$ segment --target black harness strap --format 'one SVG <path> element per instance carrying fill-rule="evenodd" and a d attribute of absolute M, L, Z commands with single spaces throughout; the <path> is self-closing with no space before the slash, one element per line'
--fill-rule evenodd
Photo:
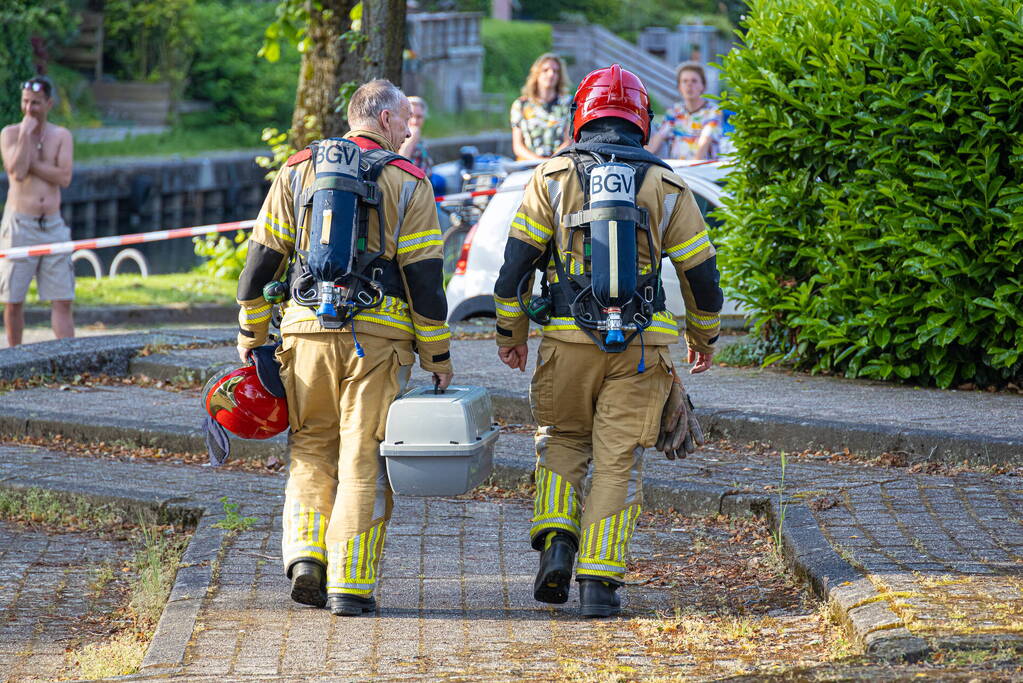
<path fill-rule="evenodd" d="M 562 260 L 556 230 L 550 253 L 558 280 L 552 289 L 552 311 L 555 316 L 572 316 L 580 328 L 602 351 L 618 352 L 623 350 L 652 322 L 651 313 L 664 309 L 664 296 L 660 280 L 660 259 L 654 248 L 648 210 L 640 207 L 612 207 L 597 209 L 590 208 L 589 177 L 593 167 L 605 161 L 598 153 L 587 149 L 585 157 L 576 150 L 561 152 L 572 159 L 584 197 L 583 209 L 562 217 L 562 224 L 569 229 L 567 251 L 571 253 L 577 231 L 583 231 L 583 274 L 570 273 Z M 635 222 L 637 228 L 646 234 L 651 262 L 651 272 L 639 280 L 636 293 L 630 303 L 631 313 L 623 318 L 635 326 L 624 342 L 611 349 L 597 333 L 600 317 L 599 304 L 592 295 L 591 280 L 592 265 L 588 247 L 590 238 L 589 224 L 596 220 L 626 220 Z M 630 162 L 636 172 L 636 192 L 637 196 L 650 164 L 642 161 Z M 547 286 L 546 274 L 543 275 L 542 288 Z M 639 318 L 646 318 L 645 324 Z"/>

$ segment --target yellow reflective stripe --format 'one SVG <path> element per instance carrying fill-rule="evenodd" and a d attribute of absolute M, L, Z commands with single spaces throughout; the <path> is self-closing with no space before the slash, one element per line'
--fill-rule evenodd
<path fill-rule="evenodd" d="M 495 307 L 499 315 L 514 318 L 523 316 L 524 312 L 517 300 L 509 301 L 505 301 L 495 298 Z"/>
<path fill-rule="evenodd" d="M 269 232 L 286 242 L 294 243 L 295 239 L 295 232 L 292 226 L 281 221 L 268 212 L 266 215 L 263 225 Z"/>
<path fill-rule="evenodd" d="M 324 541 L 325 526 L 321 515 L 314 508 L 302 505 L 296 501 L 288 505 L 287 511 L 283 518 L 283 536 L 284 543 L 283 552 L 285 563 L 289 564 L 296 560 L 306 558 L 314 558 L 326 562 L 326 547 Z"/>
<path fill-rule="evenodd" d="M 584 262 L 577 260 L 572 252 L 562 252 L 562 258 L 568 265 L 568 272 L 572 274 L 584 274 Z"/>
<path fill-rule="evenodd" d="M 271 316 L 269 304 L 268 305 L 259 309 L 246 310 L 246 321 L 249 323 L 257 323 L 269 320 Z"/>
<path fill-rule="evenodd" d="M 512 222 L 512 225 L 527 233 L 532 239 L 542 245 L 546 243 L 553 235 L 553 231 L 549 228 L 541 224 L 520 212 L 518 212 Z"/>
<path fill-rule="evenodd" d="M 415 326 L 415 334 L 416 338 L 426 341 L 438 341 L 450 338 L 451 334 L 447 324 L 440 326 Z"/>
<path fill-rule="evenodd" d="M 709 237 L 705 229 L 688 240 L 665 250 L 673 262 L 679 262 L 684 260 L 709 247 L 710 245 Z"/>
<path fill-rule="evenodd" d="M 658 332 L 678 336 L 678 325 L 673 315 L 667 312 L 658 312 L 653 315 L 653 322 L 646 330 L 650 332 Z"/>
<path fill-rule="evenodd" d="M 399 236 L 398 244 L 403 244 L 415 241 L 422 238 L 433 237 L 441 237 L 441 231 L 436 228 L 428 230 Z"/>
<path fill-rule="evenodd" d="M 550 324 L 544 326 L 544 331 L 573 330 L 578 330 L 579 328 L 572 317 L 552 317 Z"/>
<path fill-rule="evenodd" d="M 413 334 L 414 330 L 411 319 L 407 317 L 398 317 L 385 314 L 366 312 L 362 312 L 356 315 L 354 319 L 358 321 L 371 322 L 407 331 Z"/>
<path fill-rule="evenodd" d="M 691 324 L 696 327 L 705 330 L 714 328 L 719 325 L 720 321 L 719 315 L 715 314 L 708 316 L 704 316 L 687 312 L 686 316 L 687 324 Z"/>
<path fill-rule="evenodd" d="M 440 238 L 434 239 L 426 240 L 407 246 L 399 246 L 395 253 L 400 254 L 405 254 L 417 250 L 426 248 L 432 246 L 442 246 L 443 242 Z"/>

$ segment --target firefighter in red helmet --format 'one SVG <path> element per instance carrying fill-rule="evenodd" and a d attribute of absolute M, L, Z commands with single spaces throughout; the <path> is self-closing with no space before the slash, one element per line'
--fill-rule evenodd
<path fill-rule="evenodd" d="M 536 169 L 510 227 L 503 264 L 495 288 L 498 357 L 511 368 L 525 370 L 529 318 L 543 326 L 543 338 L 529 396 L 536 423 L 536 492 L 530 542 L 541 554 L 533 597 L 547 603 L 566 603 L 574 567 L 583 617 L 605 617 L 619 613 L 626 556 L 642 501 L 642 458 L 645 449 L 657 444 L 669 458 L 683 457 L 703 441 L 667 350 L 680 336 L 676 319 L 667 309 L 659 271 L 665 256 L 678 273 L 685 307 L 685 337 L 693 373 L 710 368 L 723 300 L 713 246 L 691 190 L 665 163 L 642 148 L 649 136 L 651 114 L 647 92 L 639 78 L 616 64 L 593 72 L 582 81 L 573 101 L 573 144 Z M 542 296 L 529 301 L 535 269 L 540 271 Z M 592 464 L 589 494 L 582 499 L 582 482 Z"/>

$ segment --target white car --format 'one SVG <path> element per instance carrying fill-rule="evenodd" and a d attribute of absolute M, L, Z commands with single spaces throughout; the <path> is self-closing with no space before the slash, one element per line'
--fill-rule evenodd
<path fill-rule="evenodd" d="M 533 170 L 518 170 L 507 176 L 476 224 L 467 230 L 453 231 L 445 235 L 445 262 L 453 264 L 446 290 L 450 323 L 478 316 L 494 317 L 493 289 L 502 263 L 510 224 L 521 202 L 526 184 Z M 721 205 L 723 192 L 721 185 L 729 167 L 722 161 L 704 162 L 670 161 L 671 166 L 686 182 L 693 192 L 705 220 L 712 230 L 720 222 L 706 214 Z M 661 269 L 668 309 L 677 316 L 685 313 L 676 272 L 669 259 L 665 258 Z M 738 316 L 735 304 L 726 300 L 723 316 Z"/>

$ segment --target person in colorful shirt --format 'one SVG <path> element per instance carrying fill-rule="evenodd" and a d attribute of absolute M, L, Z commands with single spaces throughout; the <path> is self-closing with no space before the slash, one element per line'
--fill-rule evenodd
<path fill-rule="evenodd" d="M 719 109 L 703 97 L 706 86 L 706 77 L 703 67 L 697 62 L 685 62 L 677 68 L 677 82 L 682 101 L 677 102 L 665 113 L 663 122 L 646 146 L 647 151 L 659 154 L 667 143 L 666 158 L 688 160 L 716 159 L 722 136 L 722 117 Z"/>
<path fill-rule="evenodd" d="M 535 160 L 548 158 L 569 143 L 570 128 L 571 96 L 567 94 L 566 71 L 563 61 L 554 53 L 545 53 L 536 59 L 531 67 L 526 83 L 522 89 L 522 96 L 513 103 L 510 116 L 513 139 L 513 147 L 517 160 Z"/>

